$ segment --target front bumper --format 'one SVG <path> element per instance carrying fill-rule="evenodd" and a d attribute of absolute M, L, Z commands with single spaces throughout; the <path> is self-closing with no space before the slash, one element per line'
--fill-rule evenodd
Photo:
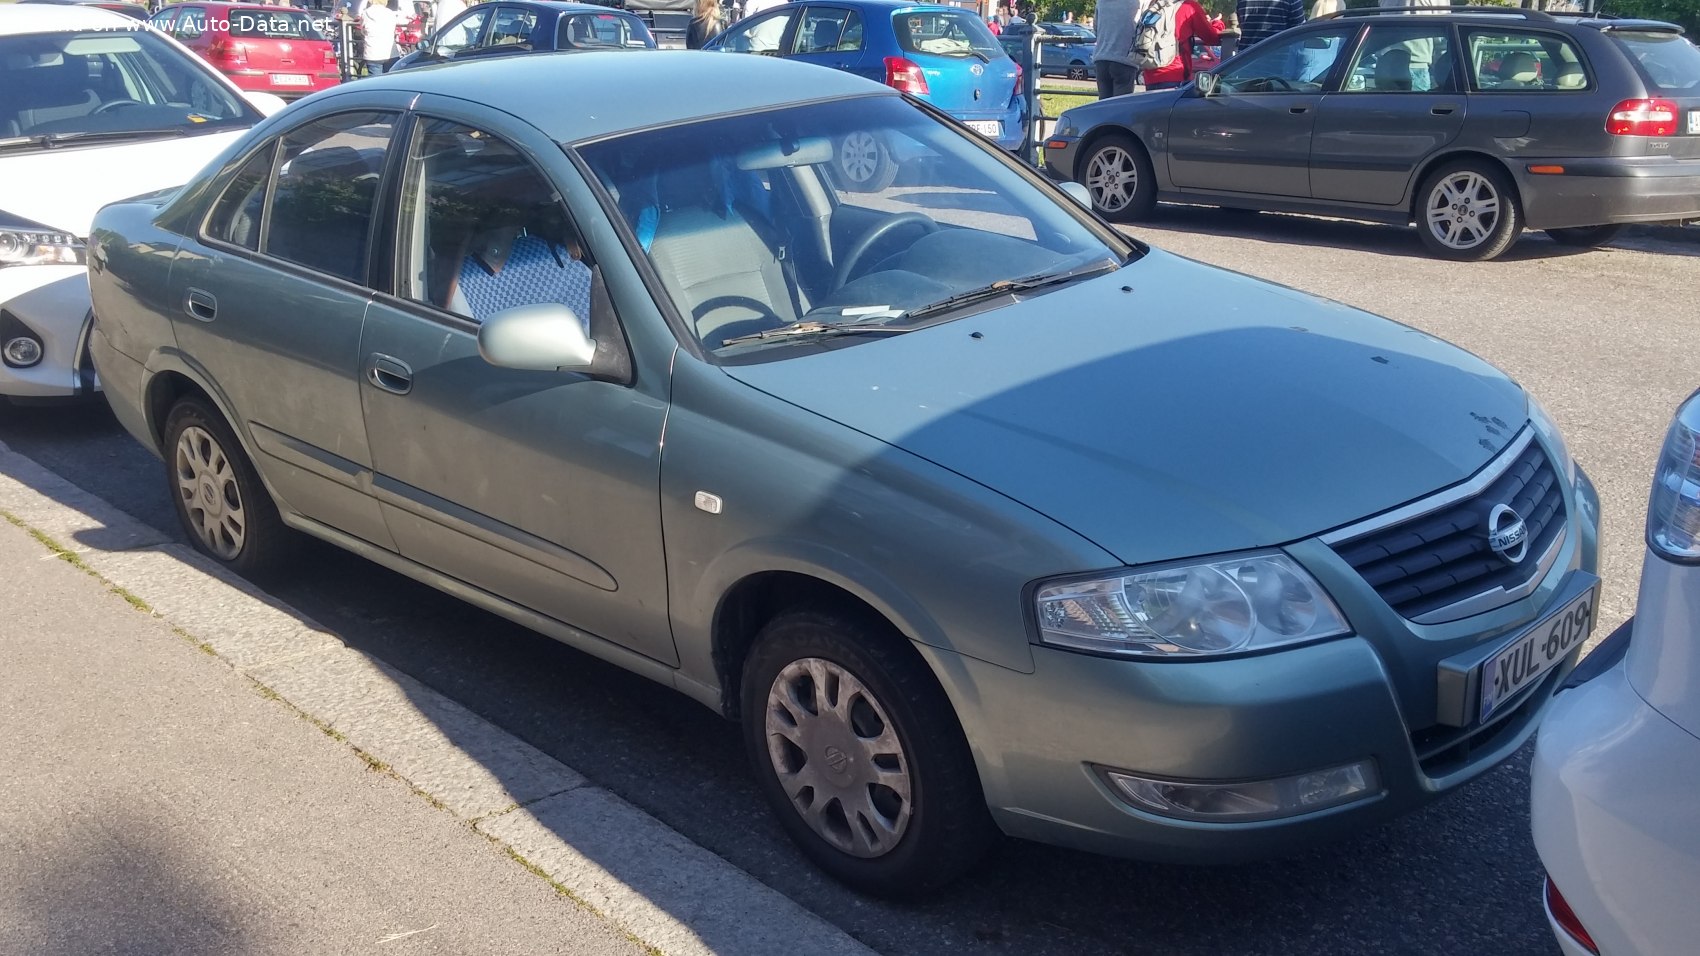
<path fill-rule="evenodd" d="M 41 341 L 43 354 L 40 362 L 27 368 L 14 368 L 0 361 L 0 396 L 27 399 L 65 398 L 89 394 L 98 388 L 88 357 L 86 339 L 90 301 L 86 268 L 79 265 L 8 266 L 0 271 L 0 335 L 27 334 Z"/>
<path fill-rule="evenodd" d="M 1700 931 L 1700 911 L 1693 906 L 1694 889 L 1700 886 L 1700 803 L 1693 799 L 1694 782 L 1700 779 L 1700 741 L 1652 708 L 1632 689 L 1621 661 L 1592 680 L 1559 694 L 1542 726 L 1531 770 L 1531 817 L 1534 842 L 1545 869 L 1602 952 L 1612 954 L 1691 952 Z M 1554 931 L 1563 949 L 1570 940 L 1555 924 Z"/>
<path fill-rule="evenodd" d="M 1169 862 L 1230 863 L 1295 852 L 1419 808 L 1503 762 L 1528 741 L 1554 694 L 1576 665 L 1579 646 L 1482 723 L 1470 707 L 1455 721 L 1446 665 L 1486 660 L 1597 583 L 1597 499 L 1581 471 L 1567 503 L 1571 522 L 1557 559 L 1534 592 L 1510 605 L 1446 624 L 1418 625 L 1399 616 L 1326 546 L 1314 541 L 1290 545 L 1286 552 L 1310 570 L 1341 607 L 1358 634 L 1260 654 L 1214 660 L 1156 661 L 1093 656 L 1035 644 L 1032 673 L 1021 672 L 923 647 L 948 690 L 976 756 L 988 804 L 1002 830 L 1013 836 L 1099 853 Z M 1326 770 L 1373 760 L 1380 791 L 1344 805 L 1275 819 L 1227 822 L 1182 820 L 1136 807 L 1114 791 L 1101 774 L 1110 769 L 1163 780 L 1207 784 L 1270 780 Z"/>
<path fill-rule="evenodd" d="M 1700 217 L 1700 160 L 1659 159 L 1547 159 L 1517 162 L 1511 166 L 1520 191 L 1527 227 L 1534 229 L 1661 221 Z M 1529 172 L 1530 166 L 1563 168 L 1563 174 Z"/>

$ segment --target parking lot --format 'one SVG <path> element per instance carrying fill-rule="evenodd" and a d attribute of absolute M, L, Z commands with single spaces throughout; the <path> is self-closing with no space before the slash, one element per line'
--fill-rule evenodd
<path fill-rule="evenodd" d="M 982 871 L 926 905 L 898 906 L 864 899 L 836 885 L 798 857 L 763 804 L 749 776 L 735 727 L 671 692 L 341 552 L 321 546 L 277 595 L 341 635 L 349 644 L 411 674 L 564 761 L 885 953 L 1551 953 L 1554 947 L 1538 903 L 1540 869 L 1528 836 L 1527 752 L 1437 806 L 1355 839 L 1292 859 L 1234 868 L 1159 867 L 1010 842 Z M 1466 266 L 1427 258 L 1412 231 L 1317 219 L 1168 207 L 1129 233 L 1173 251 L 1375 311 L 1463 345 L 1507 370 L 1547 404 L 1600 491 L 1603 510 L 1602 575 L 1606 587 L 1597 641 L 1623 620 L 1633 606 L 1648 478 L 1670 412 L 1696 386 L 1693 344 L 1700 335 L 1700 244 L 1676 230 L 1637 230 L 1604 251 L 1580 252 L 1529 236 L 1500 261 Z M 160 529 L 179 534 L 158 463 L 122 433 L 102 404 L 70 408 L 0 408 L 0 440 Z M 1214 289 L 1198 288 L 1193 308 L 1210 311 Z"/>

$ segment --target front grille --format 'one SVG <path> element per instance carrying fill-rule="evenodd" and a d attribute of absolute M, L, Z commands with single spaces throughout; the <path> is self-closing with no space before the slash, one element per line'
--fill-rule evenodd
<path fill-rule="evenodd" d="M 1411 741 L 1422 771 L 1431 778 L 1439 778 L 1463 769 L 1480 759 L 1483 753 L 1495 749 L 1528 727 L 1530 722 L 1553 694 L 1558 682 L 1569 673 L 1562 668 L 1556 669 L 1532 686 L 1523 689 L 1515 703 L 1498 711 L 1487 724 L 1461 728 L 1439 725 L 1411 733 Z"/>
<path fill-rule="evenodd" d="M 1442 508 L 1334 545 L 1336 553 L 1362 575 L 1384 600 L 1404 617 L 1414 618 L 1496 588 L 1515 589 L 1539 572 L 1540 558 L 1564 531 L 1563 488 L 1557 472 L 1537 442 L 1533 441 L 1480 493 Z M 1501 503 L 1509 505 L 1524 520 L 1528 535 L 1528 549 L 1521 563 L 1512 564 L 1492 551 L 1486 535 L 1490 512 Z"/>

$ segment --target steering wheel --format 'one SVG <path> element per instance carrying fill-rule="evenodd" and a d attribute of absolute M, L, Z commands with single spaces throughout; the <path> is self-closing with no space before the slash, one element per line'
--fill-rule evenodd
<path fill-rule="evenodd" d="M 1286 92 L 1298 92 L 1297 87 L 1284 78 L 1277 76 L 1260 77 L 1259 84 L 1261 91 Z"/>
<path fill-rule="evenodd" d="M 914 212 L 904 212 L 891 217 L 877 224 L 855 241 L 838 261 L 832 288 L 836 290 L 843 287 L 868 251 L 880 240 L 895 230 L 907 225 L 921 226 L 927 234 L 937 232 L 940 228 L 934 220 L 922 214 Z"/>
<path fill-rule="evenodd" d="M 778 327 L 784 323 L 769 304 L 747 296 L 730 294 L 713 297 L 696 304 L 692 310 L 692 322 L 701 341 L 710 348 L 718 347 L 718 343 L 710 341 L 714 336 L 723 339 L 736 334 L 744 334 Z M 701 322 L 716 310 L 728 307 L 742 307 L 758 314 L 713 326 L 706 335 Z M 722 331 L 735 326 L 740 327 L 734 333 L 721 335 Z"/>
<path fill-rule="evenodd" d="M 141 102 L 133 99 L 126 98 L 111 101 L 104 103 L 93 110 L 89 115 L 97 115 L 120 107 L 129 106 L 139 106 L 146 105 Z"/>

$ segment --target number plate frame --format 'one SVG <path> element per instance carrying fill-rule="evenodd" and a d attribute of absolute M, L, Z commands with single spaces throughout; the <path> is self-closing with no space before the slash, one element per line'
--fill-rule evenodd
<path fill-rule="evenodd" d="M 978 134 L 994 139 L 1002 133 L 1001 121 L 993 120 L 977 120 L 975 121 L 965 121 L 965 125 Z"/>
<path fill-rule="evenodd" d="M 1524 690 L 1540 681 L 1542 677 L 1588 639 L 1597 625 L 1599 586 L 1595 584 L 1532 626 L 1492 655 L 1480 666 L 1478 722 L 1486 722 L 1507 702 L 1518 697 Z"/>
<path fill-rule="evenodd" d="M 308 75 L 296 74 L 272 74 L 271 79 L 272 85 L 277 86 L 302 87 L 311 86 L 311 79 Z"/>

